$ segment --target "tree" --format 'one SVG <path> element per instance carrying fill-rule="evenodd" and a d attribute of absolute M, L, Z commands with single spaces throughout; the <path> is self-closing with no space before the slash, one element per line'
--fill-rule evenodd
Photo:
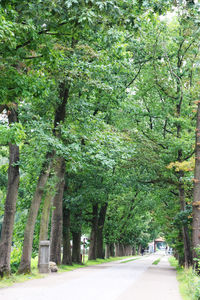
<path fill-rule="evenodd" d="M 200 129 L 200 103 L 198 100 L 197 113 L 197 119 L 196 134 L 195 161 L 194 182 L 194 190 L 193 211 L 193 234 L 192 238 L 193 254 L 193 258 L 197 258 L 198 256 L 198 250 L 200 243 L 200 230 L 199 232 L 200 226 L 200 215 L 199 211 L 200 201 L 200 191 L 199 187 L 200 173 L 200 159 L 199 161 L 200 153 L 200 137 L 199 133 Z M 194 264 L 196 265 L 195 261 Z"/>
<path fill-rule="evenodd" d="M 16 204 L 18 192 L 19 180 L 19 146 L 11 141 L 9 143 L 9 158 L 8 179 L 8 183 L 7 194 L 5 204 L 4 217 L 2 227 L 0 245 L 0 276 L 2 277 L 6 274 L 7 276 L 10 272 L 10 259 L 12 239 L 14 220 L 15 213 L 16 209 Z M 10 127 L 18 121 L 17 104 L 10 104 L 10 107 L 7 106 L 9 125 Z"/>

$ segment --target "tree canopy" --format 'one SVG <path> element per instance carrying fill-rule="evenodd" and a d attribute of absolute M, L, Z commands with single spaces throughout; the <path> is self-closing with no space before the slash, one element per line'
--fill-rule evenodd
<path fill-rule="evenodd" d="M 61 248 L 63 244 L 63 263 L 80 262 L 80 251 L 81 235 L 87 235 L 90 243 L 89 259 L 105 256 L 105 244 L 107 255 L 113 255 L 114 244 L 116 255 L 128 254 L 146 247 L 157 237 L 162 236 L 173 249 L 181 264 L 191 265 L 195 256 L 195 249 L 200 243 L 191 237 L 194 230 L 192 215 L 193 211 L 193 176 L 195 161 L 195 133 L 199 92 L 199 4 L 194 1 L 170 1 L 158 0 L 150 1 L 134 0 L 119 1 L 111 0 L 101 1 L 57 0 L 17 1 L 1 1 L 0 8 L 0 155 L 0 275 L 8 274 L 12 268 L 11 245 L 16 246 L 23 258 L 16 263 L 20 273 L 31 271 L 30 258 L 38 254 L 39 242 L 43 238 L 51 240 L 51 257 L 56 263 L 61 264 Z M 71 254 L 70 243 L 73 239 L 73 249 Z M 198 203 L 198 198 L 194 201 L 196 207 Z"/>

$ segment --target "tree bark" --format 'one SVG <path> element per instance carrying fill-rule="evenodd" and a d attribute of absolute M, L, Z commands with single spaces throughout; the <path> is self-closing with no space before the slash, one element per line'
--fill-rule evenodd
<path fill-rule="evenodd" d="M 41 218 L 40 225 L 40 235 L 39 239 L 40 241 L 44 240 L 48 240 L 48 231 L 49 225 L 50 213 L 53 202 L 54 196 L 55 196 L 54 193 L 53 189 L 50 188 L 46 193 L 44 200 L 44 201 Z"/>
<path fill-rule="evenodd" d="M 44 200 L 44 201 L 41 218 L 40 225 L 40 232 L 39 241 L 49 240 L 48 239 L 48 232 L 50 216 L 50 213 L 53 201 L 54 196 L 54 192 L 53 188 L 49 188 L 49 189 L 46 193 Z M 38 259 L 38 267 L 40 263 L 40 252 L 39 250 Z M 40 243 L 39 244 L 40 246 Z"/>
<path fill-rule="evenodd" d="M 72 254 L 72 262 L 80 264 L 82 263 L 81 258 L 81 231 L 77 232 L 72 232 L 73 241 Z"/>
<path fill-rule="evenodd" d="M 40 205 L 45 185 L 50 173 L 50 169 L 49 156 L 52 160 L 53 153 L 47 153 L 47 158 L 42 169 L 38 182 L 37 186 L 30 209 L 26 226 L 24 236 L 24 241 L 22 257 L 18 273 L 29 273 L 31 270 L 31 259 L 33 236 L 35 223 Z M 54 205 L 56 208 L 53 213 L 52 224 L 53 224 L 52 233 L 53 241 L 51 245 L 51 258 L 53 258 L 56 263 L 60 263 L 59 254 L 61 250 L 57 250 L 61 247 L 62 230 L 60 227 L 60 225 L 62 229 L 62 205 L 58 205 L 59 199 L 62 204 L 63 189 L 63 175 L 60 174 L 63 172 L 63 165 L 65 165 L 62 158 L 58 158 L 58 166 L 57 170 L 58 180 L 60 180 L 60 184 L 57 185 L 57 193 L 54 199 Z M 66 105 L 69 93 L 69 88 L 67 87 L 64 81 L 60 86 L 60 98 L 62 101 L 60 105 L 58 105 L 55 115 L 54 123 L 54 127 L 53 134 L 59 136 L 59 131 L 60 130 L 56 131 L 59 124 L 64 121 L 66 112 Z M 59 242 L 57 245 L 57 234 L 60 234 L 59 238 Z M 53 231 L 58 229 L 57 233 Z M 59 212 L 56 211 L 58 208 Z M 59 213 L 61 215 L 58 217 Z"/>
<path fill-rule="evenodd" d="M 192 263 L 192 256 L 190 244 L 190 239 L 188 227 L 187 225 L 183 225 L 182 228 L 183 241 L 184 245 L 184 249 L 185 267 L 188 268 Z M 179 186 L 180 201 L 181 211 L 185 211 L 185 194 L 184 187 L 181 183 Z"/>
<path fill-rule="evenodd" d="M 50 171 L 52 154 L 47 154 L 47 156 L 42 167 L 38 181 L 35 193 L 34 194 L 29 211 L 26 225 L 24 235 L 24 239 L 22 255 L 20 264 L 18 272 L 19 274 L 26 273 L 30 273 L 31 271 L 31 261 L 32 247 L 34 231 L 35 224 L 39 209 L 44 189 L 49 176 Z"/>
<path fill-rule="evenodd" d="M 67 265 L 72 265 L 72 256 L 71 252 L 70 235 L 70 210 L 68 209 L 64 206 L 63 209 L 63 255 L 62 264 Z"/>
<path fill-rule="evenodd" d="M 54 209 L 52 214 L 51 231 L 51 241 L 50 256 L 50 260 L 54 262 L 59 265 L 60 263 L 61 265 L 61 254 L 62 232 L 62 222 L 63 218 L 62 214 L 63 208 L 63 196 L 65 181 L 65 162 L 64 158 L 60 157 L 58 157 L 56 161 L 56 176 L 58 180 L 56 187 L 56 193 L 54 197 L 53 202 Z"/>
<path fill-rule="evenodd" d="M 0 276 L 8 275 L 10 272 L 10 260 L 11 248 L 13 232 L 14 220 L 16 208 L 16 204 L 18 192 L 19 182 L 19 148 L 17 145 L 9 143 L 9 160 L 8 177 L 8 181 L 7 194 L 5 204 L 4 217 L 2 227 L 0 243 Z M 14 107 L 10 109 L 8 117 L 10 126 L 13 123 L 18 122 L 18 117 L 16 108 Z"/>
<path fill-rule="evenodd" d="M 96 205 L 93 205 L 93 212 L 92 225 L 90 239 L 90 244 L 89 251 L 88 260 L 96 260 L 97 256 L 97 237 L 98 219 L 98 204 L 94 204 Z"/>
<path fill-rule="evenodd" d="M 119 256 L 121 257 L 125 255 L 124 252 L 125 252 L 124 249 L 124 245 L 120 243 L 119 246 Z"/>
<path fill-rule="evenodd" d="M 61 157 L 57 157 L 56 175 L 58 179 L 58 183 L 56 187 L 56 194 L 53 201 L 53 205 L 55 208 L 52 215 L 51 232 L 51 240 L 50 257 L 51 261 L 61 265 L 61 253 L 62 231 L 62 224 L 63 218 L 62 213 L 63 209 L 62 208 L 63 196 L 65 181 L 65 160 Z M 60 85 L 59 89 L 60 99 L 62 100 L 61 104 L 57 108 L 54 123 L 54 130 L 53 132 L 55 136 L 60 137 L 60 131 L 58 125 L 65 121 L 66 113 L 66 106 L 69 95 L 69 86 L 64 80 Z"/>
<path fill-rule="evenodd" d="M 115 243 L 115 256 L 117 257 L 121 256 L 119 254 L 119 243 Z"/>
<path fill-rule="evenodd" d="M 192 240 L 193 254 L 193 258 L 197 258 L 198 256 L 197 250 L 200 246 L 200 101 L 198 101 L 197 116 L 196 138 L 195 156 L 195 160 L 194 181 L 194 186 L 193 207 L 193 215 L 192 234 Z M 196 268 L 197 266 L 196 261 L 192 261 Z"/>
<path fill-rule="evenodd" d="M 137 254 L 140 255 L 141 253 L 142 248 L 141 244 L 139 244 Z M 155 251 L 156 253 L 156 250 Z"/>
<path fill-rule="evenodd" d="M 126 256 L 130 256 L 131 254 L 131 246 L 129 245 L 125 245 L 124 248 L 124 255 Z"/>
<path fill-rule="evenodd" d="M 99 214 L 98 223 L 97 240 L 97 258 L 102 258 L 103 260 L 104 256 L 103 241 L 103 231 L 105 220 L 108 204 L 109 203 L 104 203 L 106 204 L 103 204 L 100 210 Z"/>
<path fill-rule="evenodd" d="M 113 257 L 115 256 L 115 253 L 114 244 L 110 244 L 110 256 Z"/>

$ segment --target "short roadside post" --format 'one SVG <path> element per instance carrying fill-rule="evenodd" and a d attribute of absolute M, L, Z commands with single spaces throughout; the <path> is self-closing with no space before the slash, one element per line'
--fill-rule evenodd
<path fill-rule="evenodd" d="M 40 251 L 39 255 L 40 259 L 39 264 L 39 273 L 49 273 L 50 271 L 49 265 L 50 255 L 50 241 L 45 240 L 40 242 L 39 253 Z"/>

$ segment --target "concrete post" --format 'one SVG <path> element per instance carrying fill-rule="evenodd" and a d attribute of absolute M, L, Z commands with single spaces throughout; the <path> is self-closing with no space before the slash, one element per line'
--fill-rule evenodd
<path fill-rule="evenodd" d="M 40 242 L 39 253 L 40 251 L 39 255 L 40 259 L 39 264 L 39 272 L 42 273 L 49 273 L 50 271 L 49 265 L 50 255 L 50 241 L 49 241 L 45 240 L 47 241 L 42 241 Z"/>
<path fill-rule="evenodd" d="M 110 245 L 106 244 L 105 247 L 105 258 L 109 258 L 110 256 Z"/>

